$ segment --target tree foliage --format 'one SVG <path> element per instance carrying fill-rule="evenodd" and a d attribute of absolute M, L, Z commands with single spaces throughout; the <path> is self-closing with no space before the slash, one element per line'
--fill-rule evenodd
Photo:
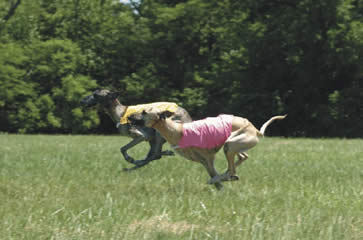
<path fill-rule="evenodd" d="M 250 0 L 242 1 L 220 0 L 132 0 L 127 4 L 112 0 L 1 0 L 0 5 L 0 131 L 19 132 L 93 132 L 105 115 L 98 116 L 96 110 L 83 109 L 79 104 L 80 99 L 97 86 L 125 92 L 119 99 L 126 105 L 156 101 L 174 101 L 186 108 L 195 119 L 226 112 L 247 117 L 258 126 L 269 117 L 276 114 L 288 113 L 290 117 L 276 127 L 270 128 L 273 133 L 294 136 L 323 136 L 362 137 L 363 85 L 363 2 L 358 0 L 284 1 Z"/>

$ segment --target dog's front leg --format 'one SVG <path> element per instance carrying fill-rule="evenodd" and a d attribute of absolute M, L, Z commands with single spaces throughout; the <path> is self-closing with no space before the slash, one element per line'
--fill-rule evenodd
<path fill-rule="evenodd" d="M 214 162 L 215 156 L 214 154 L 211 155 L 207 153 L 207 154 L 200 152 L 200 150 L 193 149 L 189 154 L 190 159 L 194 161 L 199 162 L 205 167 L 208 173 L 211 178 L 212 179 L 219 176 L 214 166 Z M 215 182 L 209 184 L 214 184 L 218 191 L 219 190 L 223 189 L 223 187 L 222 182 L 221 184 L 219 180 Z"/>
<path fill-rule="evenodd" d="M 209 174 L 211 178 L 208 182 L 208 184 L 214 184 L 217 189 L 220 190 L 224 187 L 219 179 L 220 175 L 219 176 L 214 166 L 214 158 L 212 159 L 205 161 L 207 162 L 202 163 L 205 167 L 207 169 L 208 173 Z M 212 179 L 215 179 L 215 181 L 211 182 Z"/>
<path fill-rule="evenodd" d="M 137 138 L 136 138 L 128 144 L 120 149 L 126 161 L 135 165 L 134 167 L 129 168 L 125 168 L 122 170 L 126 171 L 130 171 L 135 170 L 144 166 L 148 164 L 151 160 L 135 160 L 127 154 L 127 150 L 132 147 L 145 140 L 146 139 L 142 136 L 141 136 Z"/>
<path fill-rule="evenodd" d="M 131 142 L 121 148 L 120 150 L 126 161 L 136 165 L 145 165 L 145 160 L 135 160 L 130 156 L 128 155 L 127 151 L 131 148 L 143 141 L 152 141 L 153 136 L 154 136 L 152 131 L 155 131 L 152 129 L 146 128 L 133 126 L 129 124 L 123 124 L 119 126 L 119 129 L 122 134 L 126 136 L 132 137 L 133 139 Z"/>
<path fill-rule="evenodd" d="M 235 175 L 230 175 L 230 174 L 227 169 L 227 171 L 226 172 L 220 175 L 217 175 L 211 178 L 208 182 L 208 184 L 215 184 L 219 183 L 223 181 L 235 181 L 239 180 L 239 177 Z"/>
<path fill-rule="evenodd" d="M 128 163 L 136 164 L 136 162 L 132 157 L 127 154 L 127 150 L 131 148 L 136 145 L 145 140 L 146 139 L 142 136 L 140 136 L 138 137 L 133 139 L 131 142 L 124 146 L 120 148 L 120 150 L 122 154 L 126 161 L 130 162 Z"/>

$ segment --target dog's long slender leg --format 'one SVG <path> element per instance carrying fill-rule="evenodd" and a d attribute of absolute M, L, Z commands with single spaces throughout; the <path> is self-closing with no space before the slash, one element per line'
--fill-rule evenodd
<path fill-rule="evenodd" d="M 249 157 L 246 153 L 240 153 L 235 151 L 228 140 L 227 140 L 224 146 L 224 153 L 226 157 L 228 163 L 228 167 L 225 173 L 216 176 L 212 178 L 209 182 L 210 184 L 223 181 L 235 181 L 240 179 L 237 175 L 236 177 L 236 172 L 235 168 L 241 164 L 241 163 Z M 238 158 L 240 159 L 236 161 L 236 164 L 234 161 L 236 155 L 237 153 Z"/>
<path fill-rule="evenodd" d="M 146 159 L 144 160 L 153 160 L 160 159 L 162 154 L 161 155 L 162 149 L 163 139 L 160 134 L 156 131 L 154 129 L 154 135 L 152 140 L 150 142 L 149 140 L 150 146 L 150 150 L 148 154 Z"/>
<path fill-rule="evenodd" d="M 205 166 L 211 179 L 215 179 L 214 178 L 219 176 L 215 169 L 214 170 L 209 168 L 210 167 Z M 210 184 L 214 184 L 217 189 L 218 190 L 219 190 L 223 189 L 223 186 L 221 182 L 220 181 L 214 182 L 209 182 L 211 181 L 207 182 Z"/>
<path fill-rule="evenodd" d="M 212 159 L 210 159 L 203 163 L 202 163 L 205 167 L 207 170 L 207 171 L 211 178 L 212 179 L 219 176 L 215 168 L 214 163 L 214 158 Z M 223 186 L 221 182 L 216 182 L 214 183 L 213 183 L 218 190 L 220 190 L 224 187 Z"/>
<path fill-rule="evenodd" d="M 229 179 L 225 179 L 228 180 L 239 180 L 238 176 L 236 176 L 236 166 L 234 162 L 235 156 L 237 154 L 232 153 L 228 153 L 227 156 L 229 165 L 228 167 L 228 171 Z"/>
<path fill-rule="evenodd" d="M 165 150 L 167 151 L 162 151 L 162 148 L 166 141 L 159 132 L 155 131 L 155 135 L 153 143 L 154 150 L 153 155 L 154 159 L 152 160 L 160 159 L 163 155 L 170 156 L 174 155 L 175 154 L 171 151 Z"/>
<path fill-rule="evenodd" d="M 135 166 L 130 168 L 123 168 L 124 171 L 130 171 L 135 170 L 144 166 L 148 164 L 153 159 L 147 158 L 144 160 L 135 160 L 131 157 L 127 155 L 126 150 L 127 150 L 126 148 L 125 152 L 122 152 L 122 150 L 120 151 L 124 154 L 125 153 L 128 157 L 127 159 L 125 156 L 125 159 L 129 162 L 133 164 L 135 164 Z M 130 147 L 128 149 L 140 143 L 140 141 L 135 141 L 135 143 L 131 144 L 133 142 L 131 142 L 127 145 L 125 147 L 129 145 L 130 143 Z M 149 156 L 151 151 L 153 151 L 152 144 L 153 143 L 149 142 L 150 146 L 150 149 L 148 155 Z M 146 140 L 142 137 L 139 137 L 136 139 L 141 138 L 142 140 Z M 131 160 L 133 161 L 130 161 Z"/>
<path fill-rule="evenodd" d="M 173 156 L 175 155 L 173 151 L 168 150 L 162 151 L 162 148 L 163 146 L 167 141 L 157 132 L 158 135 L 160 135 L 160 146 L 161 156 Z"/>
<path fill-rule="evenodd" d="M 150 148 L 148 153 L 145 159 L 145 161 L 151 161 L 159 158 L 155 157 L 157 149 L 157 148 L 156 144 L 154 140 L 150 140 L 152 141 L 148 141 Z"/>
<path fill-rule="evenodd" d="M 237 175 L 236 177 L 235 163 L 234 161 L 236 153 L 231 149 L 228 141 L 227 141 L 224 146 L 224 153 L 227 159 L 228 164 L 228 168 L 222 179 L 222 181 L 234 180 L 238 180 L 239 179 Z"/>
<path fill-rule="evenodd" d="M 159 133 L 155 132 L 156 135 L 153 137 L 148 138 L 148 142 L 150 146 L 149 152 L 144 160 L 133 160 L 133 162 L 131 162 L 137 166 L 130 168 L 124 168 L 125 171 L 130 171 L 135 170 L 142 167 L 146 165 L 150 162 L 154 160 L 160 159 L 162 157 L 163 153 L 161 150 L 162 149 L 162 145 L 167 141 L 163 139 Z M 164 154 L 166 155 L 171 155 L 169 154 Z M 174 155 L 174 153 L 171 154 Z"/>
<path fill-rule="evenodd" d="M 230 181 L 239 180 L 238 176 L 235 175 L 236 173 L 235 167 L 239 165 L 248 158 L 248 155 L 244 152 L 253 147 L 258 143 L 258 137 L 251 134 L 245 132 L 243 128 L 240 130 L 236 131 L 236 133 L 231 135 L 227 140 L 224 146 L 224 152 L 228 162 L 228 170 L 221 176 L 220 181 Z M 240 160 L 238 160 L 235 165 L 234 158 L 237 153 Z"/>
<path fill-rule="evenodd" d="M 146 139 L 142 136 L 141 136 L 134 138 L 131 142 L 124 146 L 120 148 L 120 150 L 126 161 L 130 162 L 128 163 L 136 164 L 134 159 L 127 154 L 127 150 L 131 148 L 136 145 L 145 140 Z"/>
<path fill-rule="evenodd" d="M 135 160 L 127 154 L 127 150 L 140 143 L 141 142 L 146 140 L 145 136 L 140 136 L 132 140 L 131 142 L 120 149 L 125 159 L 129 162 L 136 165 L 137 166 L 135 166 L 131 168 L 124 168 L 125 171 L 131 171 L 142 167 L 148 164 L 150 161 L 161 158 L 160 150 L 160 146 L 158 146 L 155 140 L 155 138 L 148 138 L 148 142 L 150 146 L 149 152 L 144 160 Z"/>
<path fill-rule="evenodd" d="M 240 179 L 238 178 L 240 177 L 236 176 L 236 172 L 235 168 L 236 168 L 234 160 L 236 154 L 232 152 L 226 152 L 225 155 L 227 159 L 228 163 L 228 168 L 226 172 L 222 175 L 221 180 L 222 181 L 235 181 Z"/>
<path fill-rule="evenodd" d="M 140 160 L 136 162 L 138 162 L 138 164 L 133 167 L 129 168 L 123 168 L 124 171 L 132 171 L 142 167 L 148 164 L 150 161 Z"/>
<path fill-rule="evenodd" d="M 236 167 L 237 167 L 248 158 L 248 154 L 244 152 L 239 153 L 237 154 L 238 158 L 238 161 L 236 161 L 235 166 Z"/>
<path fill-rule="evenodd" d="M 145 157 L 145 161 L 151 161 L 159 159 L 163 156 L 162 155 L 174 155 L 174 153 L 170 151 L 166 151 L 163 152 L 162 149 L 163 145 L 166 141 L 159 133 L 155 131 L 155 134 L 153 138 L 148 141 L 150 146 L 150 148 L 146 158 Z M 170 152 L 172 153 L 170 154 L 169 152 Z"/>

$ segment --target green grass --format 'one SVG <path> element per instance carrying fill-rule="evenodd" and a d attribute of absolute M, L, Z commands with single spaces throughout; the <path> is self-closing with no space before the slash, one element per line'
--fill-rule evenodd
<path fill-rule="evenodd" d="M 250 158 L 237 169 L 240 181 L 225 183 L 223 191 L 218 191 L 212 186 L 206 184 L 208 177 L 202 166 L 176 156 L 166 157 L 134 172 L 122 172 L 123 167 L 129 167 L 118 151 L 129 139 L 117 136 L 56 136 L 34 135 L 10 135 L 2 134 L 0 140 L 0 239 L 168 239 L 355 239 L 363 239 L 363 140 L 317 139 L 298 139 L 264 138 L 249 154 Z M 145 155 L 147 148 L 145 144 L 133 149 L 130 154 L 140 159 Z M 219 171 L 225 170 L 226 161 L 221 150 L 217 157 L 216 163 Z"/>

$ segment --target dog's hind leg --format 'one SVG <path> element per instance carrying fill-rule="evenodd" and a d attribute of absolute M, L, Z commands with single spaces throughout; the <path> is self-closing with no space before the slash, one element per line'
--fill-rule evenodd
<path fill-rule="evenodd" d="M 214 183 L 220 181 L 234 181 L 240 179 L 236 176 L 236 172 L 235 168 L 248 158 L 248 155 L 244 152 L 255 146 L 259 142 L 258 137 L 248 133 L 248 129 L 240 129 L 235 132 L 228 138 L 224 145 L 224 152 L 228 162 L 228 167 L 227 171 L 223 174 L 213 178 L 209 182 Z M 235 164 L 234 159 L 237 154 L 239 159 Z"/>
<path fill-rule="evenodd" d="M 244 152 L 241 152 L 237 154 L 238 158 L 238 159 L 235 163 L 235 167 L 237 167 L 248 158 L 248 154 Z"/>
<path fill-rule="evenodd" d="M 225 155 L 227 159 L 228 163 L 228 168 L 225 174 L 223 174 L 224 176 L 222 179 L 222 181 L 235 181 L 240 179 L 238 178 L 240 177 L 236 176 L 236 165 L 234 161 L 236 155 L 239 156 L 239 155 L 234 152 L 229 151 L 225 151 Z M 237 160 L 238 166 L 240 163 L 240 157 L 238 161 Z"/>
<path fill-rule="evenodd" d="M 156 131 L 155 134 L 155 153 L 158 157 L 158 159 L 162 157 L 163 156 L 171 156 L 175 155 L 173 151 L 165 150 L 167 151 L 162 151 L 162 148 L 163 146 L 166 142 L 166 140 L 162 137 L 160 133 Z"/>
<path fill-rule="evenodd" d="M 224 148 L 224 152 L 226 156 L 228 163 L 228 168 L 226 172 L 224 174 L 218 175 L 210 179 L 211 180 L 207 183 L 213 184 L 212 183 L 216 184 L 215 183 L 223 181 L 234 181 L 239 180 L 238 176 L 235 175 L 236 171 L 235 170 L 235 165 L 234 160 L 236 153 L 229 151 L 228 150 L 228 145 L 225 144 Z"/>
<path fill-rule="evenodd" d="M 251 148 L 255 146 L 258 142 L 259 141 L 257 136 L 250 133 L 251 129 L 246 128 L 248 129 L 240 129 L 243 131 L 238 131 L 238 134 L 235 134 L 229 138 L 227 140 L 224 146 L 224 150 L 228 163 L 228 169 L 226 173 L 228 172 L 228 176 L 226 180 L 238 180 L 238 176 L 235 176 L 236 172 L 235 167 L 238 166 L 244 161 L 248 158 L 248 154 L 244 152 Z M 234 156 L 237 155 L 239 159 L 235 164 L 234 160 Z"/>
<path fill-rule="evenodd" d="M 148 161 L 148 162 L 159 159 L 164 155 L 166 155 L 170 156 L 175 154 L 171 151 L 162 151 L 163 144 L 167 142 L 166 141 L 159 133 L 155 131 L 155 134 L 152 138 L 151 136 L 148 142 L 150 147 L 148 154 L 144 160 L 144 161 Z"/>
<path fill-rule="evenodd" d="M 150 137 L 149 142 L 148 140 L 149 147 L 150 147 L 146 157 L 144 160 L 145 161 L 150 161 L 158 159 L 162 158 L 161 157 L 161 147 L 160 140 L 158 140 L 155 134 L 157 133 L 155 132 L 154 136 Z"/>

